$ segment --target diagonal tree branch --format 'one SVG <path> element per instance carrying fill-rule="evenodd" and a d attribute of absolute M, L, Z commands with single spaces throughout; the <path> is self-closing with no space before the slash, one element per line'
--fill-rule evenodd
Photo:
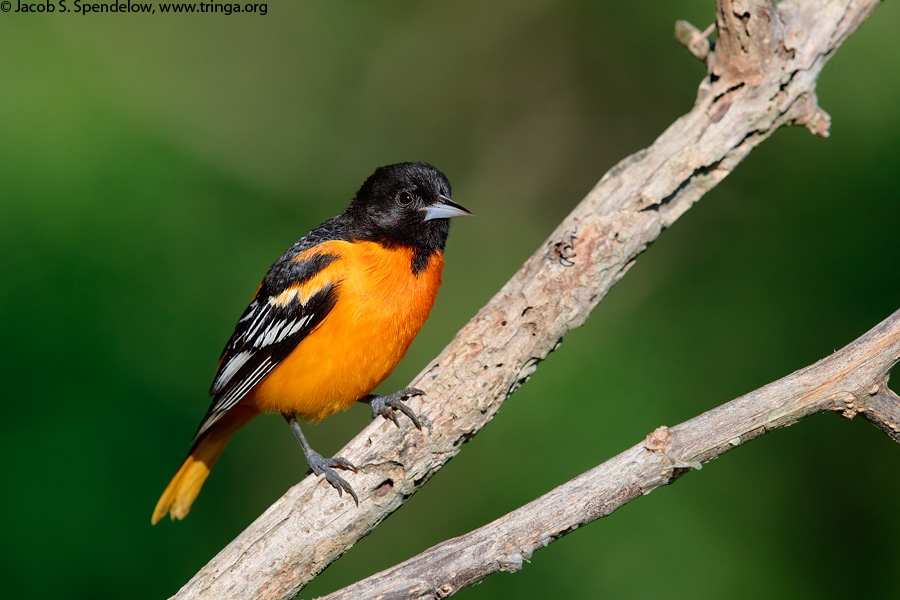
<path fill-rule="evenodd" d="M 887 388 L 888 371 L 900 358 L 900 309 L 877 326 L 841 350 L 801 370 L 674 427 L 660 427 L 639 444 L 518 509 L 468 534 L 443 542 L 402 563 L 318 600 L 357 600 L 381 598 L 444 598 L 498 571 L 516 571 L 540 548 L 648 493 L 736 447 L 772 431 L 790 425 L 806 417 L 829 410 L 843 411 L 844 416 L 882 414 L 874 407 L 893 401 L 894 412 L 879 424 L 890 435 L 900 430 L 897 396 Z"/>
<path fill-rule="evenodd" d="M 650 147 L 627 158 L 611 169 L 525 264 L 412 383 L 428 392 L 428 398 L 409 403 L 425 423 L 423 432 L 375 420 L 339 453 L 361 468 L 352 482 L 360 497 L 360 508 L 335 494 L 328 484 L 311 476 L 289 490 L 182 588 L 175 598 L 291 598 L 316 575 L 396 509 L 460 449 L 461 444 L 475 435 L 571 329 L 579 326 L 651 241 L 724 177 L 758 144 L 782 125 L 802 123 L 818 135 L 827 135 L 829 118 L 816 104 L 815 83 L 827 59 L 879 3 L 875 0 L 786 0 L 782 2 L 720 0 L 717 14 L 719 41 L 707 58 L 710 74 L 701 82 L 695 108 L 672 124 Z"/>

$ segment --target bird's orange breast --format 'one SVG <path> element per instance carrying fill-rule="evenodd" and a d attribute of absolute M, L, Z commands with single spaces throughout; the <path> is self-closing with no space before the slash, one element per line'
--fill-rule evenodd
<path fill-rule="evenodd" d="M 329 282 L 336 286 L 337 301 L 330 313 L 247 397 L 263 410 L 293 413 L 307 420 L 317 420 L 349 406 L 369 393 L 390 374 L 402 358 L 428 316 L 441 283 L 443 256 L 439 250 L 430 257 L 426 267 L 416 274 L 412 272 L 413 249 L 405 247 L 387 249 L 375 243 L 334 241 L 319 245 L 296 258 L 307 258 L 312 253 L 326 253 L 340 256 L 299 289 L 301 300 L 304 293 L 313 293 Z"/>

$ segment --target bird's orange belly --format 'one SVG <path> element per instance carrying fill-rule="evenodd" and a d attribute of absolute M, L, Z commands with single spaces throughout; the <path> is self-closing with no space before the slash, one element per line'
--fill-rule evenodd
<path fill-rule="evenodd" d="M 411 271 L 412 252 L 404 248 L 387 252 L 373 243 L 333 243 L 341 258 L 335 265 L 335 278 L 338 288 L 338 299 L 333 309 L 316 329 L 311 332 L 283 362 L 252 390 L 248 397 L 262 410 L 296 414 L 306 420 L 318 420 L 347 407 L 368 394 L 390 374 L 402 358 L 428 316 L 440 285 L 443 258 L 440 252 L 433 254 L 426 268 L 416 276 Z"/>

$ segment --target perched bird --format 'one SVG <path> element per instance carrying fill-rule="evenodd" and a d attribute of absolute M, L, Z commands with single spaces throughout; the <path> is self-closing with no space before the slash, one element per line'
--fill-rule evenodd
<path fill-rule="evenodd" d="M 262 412 L 281 412 L 296 436 L 313 472 L 324 477 L 340 494 L 346 490 L 358 504 L 356 492 L 334 469 L 357 470 L 349 461 L 338 457 L 328 459 L 311 449 L 297 420 L 317 421 L 358 401 L 370 402 L 374 414 L 397 422 L 397 415 L 404 412 L 419 429 L 419 421 L 403 401 L 424 392 L 410 387 L 385 397 L 370 394 L 395 368 L 429 315 L 441 282 L 444 249 L 451 217 L 472 214 L 451 200 L 451 187 L 444 174 L 425 163 L 401 163 L 379 168 L 363 183 L 346 211 L 313 229 L 293 245 L 270 268 L 223 351 L 210 391 L 213 400 L 193 439 L 190 452 L 157 503 L 150 522 L 156 523 L 169 512 L 174 520 L 186 517 L 209 471 L 234 433 Z"/>

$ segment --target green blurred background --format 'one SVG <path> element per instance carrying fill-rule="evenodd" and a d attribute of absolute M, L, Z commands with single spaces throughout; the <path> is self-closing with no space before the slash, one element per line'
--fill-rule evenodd
<path fill-rule="evenodd" d="M 685 17 L 703 29 L 714 17 L 713 0 L 614 2 L 271 2 L 267 15 L 100 16 L 0 14 L 0 265 L 6 414 L 2 427 L 4 532 L 0 555 L 4 598 L 160 598 L 170 595 L 306 471 L 302 455 L 281 418 L 259 419 L 233 439 L 186 521 L 149 526 L 150 511 L 183 455 L 208 402 L 206 392 L 222 347 L 268 265 L 297 237 L 344 208 L 361 181 L 378 165 L 404 160 L 431 161 L 451 177 L 455 198 L 478 216 L 455 222 L 446 255 L 445 283 L 432 317 L 384 390 L 404 386 L 522 263 L 607 169 L 652 140 L 690 107 L 705 69 L 672 39 L 673 23 Z M 821 105 L 833 116 L 832 136 L 824 141 L 800 129 L 779 131 L 657 241 L 579 330 L 574 331 L 476 439 L 405 506 L 304 590 L 302 597 L 323 595 L 494 519 L 636 443 L 657 426 L 680 422 L 808 364 L 849 342 L 900 306 L 897 272 L 900 164 L 900 6 L 889 1 L 845 44 L 826 66 L 818 90 Z M 459 595 L 464 598 L 758 598 L 897 598 L 896 575 L 900 562 L 900 449 L 862 419 L 846 422 L 829 413 L 771 434 L 535 554 L 521 573 L 496 575 Z M 313 443 L 322 453 L 335 452 L 369 421 L 369 410 L 361 405 L 307 429 Z"/>

